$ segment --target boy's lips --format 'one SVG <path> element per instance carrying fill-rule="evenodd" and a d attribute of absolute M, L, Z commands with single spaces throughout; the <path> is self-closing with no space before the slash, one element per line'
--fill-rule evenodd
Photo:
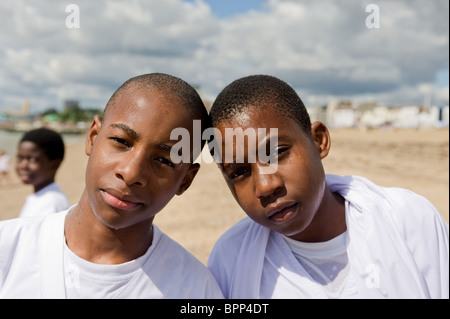
<path fill-rule="evenodd" d="M 28 174 L 23 174 L 19 173 L 18 176 L 22 179 L 30 179 L 30 176 L 32 175 Z"/>
<path fill-rule="evenodd" d="M 132 196 L 123 194 L 119 191 L 112 189 L 101 189 L 100 191 L 106 203 L 107 204 L 112 207 L 123 210 L 132 210 L 143 204 L 136 198 Z"/>
<path fill-rule="evenodd" d="M 267 217 L 276 223 L 281 223 L 286 221 L 295 215 L 296 211 L 298 207 L 298 203 L 294 202 L 288 202 L 284 203 L 281 203 L 275 206 L 270 208 L 267 212 Z"/>
<path fill-rule="evenodd" d="M 28 173 L 18 172 L 18 175 L 20 179 L 24 182 L 29 181 L 32 179 L 32 175 Z"/>

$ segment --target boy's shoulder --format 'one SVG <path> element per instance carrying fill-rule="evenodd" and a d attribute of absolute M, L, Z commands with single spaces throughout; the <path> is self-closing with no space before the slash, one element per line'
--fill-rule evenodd
<path fill-rule="evenodd" d="M 46 231 L 44 228 L 46 221 L 63 220 L 67 212 L 62 210 L 61 212 L 47 216 L 39 216 L 24 218 L 17 218 L 1 221 L 0 222 L 0 252 L 10 246 L 12 247 L 20 241 L 27 240 L 32 245 L 37 243 L 36 239 L 39 234 Z"/>
<path fill-rule="evenodd" d="M 26 218 L 16 218 L 0 221 L 0 245 L 4 244 L 8 242 L 8 238 L 12 239 L 15 235 L 19 235 L 24 234 L 34 229 L 39 229 L 44 219 L 43 215 L 38 217 Z"/>
<path fill-rule="evenodd" d="M 436 229 L 442 227 L 449 229 L 442 216 L 428 199 L 414 192 L 407 189 L 399 188 L 393 188 L 385 188 L 387 194 L 389 194 L 389 200 L 390 204 L 393 208 L 393 218 L 397 226 L 405 233 L 409 232 L 414 233 L 419 226 L 422 229 Z"/>
<path fill-rule="evenodd" d="M 341 177 L 331 176 L 327 176 L 327 182 L 333 181 L 335 185 L 339 183 L 347 185 L 340 187 L 340 192 L 354 207 L 360 207 L 356 211 L 352 210 L 354 216 L 368 216 L 367 222 L 376 220 L 386 224 L 391 224 L 406 240 L 413 240 L 414 237 L 419 238 L 418 233 L 425 234 L 440 232 L 447 233 L 448 237 L 448 225 L 442 216 L 428 199 L 408 189 L 396 187 L 388 187 L 380 186 L 365 178 L 358 176 L 347 176 Z M 357 211 L 364 212 L 363 214 L 358 214 Z"/>
<path fill-rule="evenodd" d="M 236 223 L 232 226 L 222 235 L 220 237 L 216 243 L 215 246 L 225 245 L 227 250 L 233 247 L 240 247 L 245 237 L 248 235 L 249 229 L 254 228 L 259 228 L 263 226 L 261 226 L 248 217 L 245 217 Z"/>
<path fill-rule="evenodd" d="M 389 207 L 397 219 L 426 218 L 440 216 L 439 212 L 435 208 L 428 199 L 408 189 L 396 187 L 387 187 L 378 185 L 364 177 L 354 175 L 342 176 L 327 174 L 327 182 L 328 186 L 332 192 L 336 192 L 340 194 L 348 201 L 362 209 L 372 208 Z"/>
<path fill-rule="evenodd" d="M 170 298 L 223 298 L 219 288 L 209 269 L 184 247 L 164 233 L 154 224 L 154 242 L 152 245 L 154 249 L 143 268 L 147 275 L 151 280 L 150 285 L 151 287 L 155 285 L 164 292 L 164 296 Z"/>
<path fill-rule="evenodd" d="M 248 217 L 245 217 L 230 228 L 218 239 L 213 248 L 208 261 L 209 266 L 218 260 L 231 261 L 237 258 L 240 251 L 245 248 L 244 246 L 248 245 L 262 237 L 260 235 L 262 231 L 267 237 L 270 232 L 270 230 L 258 224 Z"/>
<path fill-rule="evenodd" d="M 55 242 L 53 234 L 63 233 L 63 223 L 65 215 L 63 211 L 62 213 L 45 216 L 25 218 L 19 218 L 7 220 L 0 222 L 0 297 L 5 296 L 23 298 L 32 298 L 39 294 L 39 279 L 40 259 L 43 252 L 51 251 L 51 244 Z M 45 238 L 48 238 L 45 245 L 41 244 Z M 5 284 L 9 281 L 9 285 Z"/>
<path fill-rule="evenodd" d="M 156 238 L 156 242 L 152 243 L 155 247 L 154 256 L 153 254 L 152 259 L 162 261 L 162 259 L 173 259 L 172 261 L 176 268 L 182 269 L 186 269 L 187 266 L 191 266 L 202 271 L 206 268 L 196 257 L 180 244 L 166 234 L 160 229 L 155 225 L 153 225 L 154 231 L 154 241 Z"/>

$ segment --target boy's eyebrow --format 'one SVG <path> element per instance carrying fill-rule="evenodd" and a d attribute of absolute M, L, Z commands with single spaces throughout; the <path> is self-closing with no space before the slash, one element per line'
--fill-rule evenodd
<path fill-rule="evenodd" d="M 277 143 L 277 145 L 280 140 L 284 140 L 288 138 L 287 137 L 283 135 L 276 135 L 272 136 L 268 136 L 261 141 L 260 142 L 259 146 L 266 145 L 270 145 L 273 143 Z"/>
<path fill-rule="evenodd" d="M 233 163 L 223 163 L 221 164 L 224 170 L 226 170 L 233 167 L 236 163 L 232 162 Z"/>
<path fill-rule="evenodd" d="M 127 125 L 123 123 L 114 123 L 110 125 L 112 127 L 121 129 L 127 133 L 131 137 L 137 140 L 138 138 L 139 140 L 139 134 L 134 130 Z"/>
<path fill-rule="evenodd" d="M 137 132 L 127 125 L 123 123 L 114 123 L 110 125 L 110 126 L 114 128 L 118 128 L 124 131 L 134 139 L 139 140 L 140 138 L 139 134 Z M 162 143 L 161 143 L 156 146 L 159 148 L 159 149 L 167 151 L 171 151 L 172 147 L 172 146 Z"/>
<path fill-rule="evenodd" d="M 161 150 L 171 151 L 172 147 L 163 143 L 159 143 L 161 144 L 158 144 L 158 148 L 163 149 Z"/>

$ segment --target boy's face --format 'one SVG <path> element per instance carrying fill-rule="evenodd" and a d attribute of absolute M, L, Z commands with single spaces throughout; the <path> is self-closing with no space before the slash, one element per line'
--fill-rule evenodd
<path fill-rule="evenodd" d="M 249 152 L 257 147 L 246 142 L 244 147 L 245 163 L 225 163 L 225 156 L 222 155 L 222 172 L 229 187 L 237 201 L 250 218 L 256 222 L 274 231 L 293 238 L 309 228 L 321 203 L 325 188 L 325 176 L 321 160 L 327 153 L 321 151 L 319 143 L 305 134 L 297 123 L 292 119 L 279 115 L 273 107 L 268 107 L 263 111 L 250 107 L 231 120 L 222 121 L 217 127 L 225 137 L 225 128 L 233 128 L 252 129 L 265 128 L 267 133 L 267 141 L 274 136 L 269 136 L 270 128 L 278 128 L 278 142 L 275 153 L 278 162 L 276 172 L 267 174 L 267 163 L 261 163 L 258 158 L 255 163 L 248 163 Z M 236 155 L 236 144 L 233 143 L 233 151 Z M 226 154 L 224 137 L 222 148 Z M 317 122 L 313 126 L 312 131 L 314 135 L 314 128 Z"/>
<path fill-rule="evenodd" d="M 16 165 L 15 166 L 17 174 L 23 183 L 33 185 L 36 192 L 53 182 L 57 170 L 61 162 L 59 159 L 51 160 L 48 157 L 38 145 L 30 141 L 24 141 L 19 144 L 18 149 Z"/>
<path fill-rule="evenodd" d="M 163 94 L 155 91 L 151 92 L 130 88 L 112 105 L 108 107 L 103 122 L 96 116 L 91 127 L 86 143 L 86 152 L 89 157 L 86 173 L 86 187 L 92 211 L 99 220 L 110 228 L 117 229 L 125 228 L 146 221 L 151 221 L 155 215 L 166 205 L 175 194 L 180 195 L 188 188 L 198 169 L 198 165 L 187 163 L 174 164 L 170 157 L 170 148 L 178 142 L 170 140 L 170 134 L 173 129 L 179 127 L 186 127 L 192 135 L 192 116 L 174 100 L 166 99 Z"/>

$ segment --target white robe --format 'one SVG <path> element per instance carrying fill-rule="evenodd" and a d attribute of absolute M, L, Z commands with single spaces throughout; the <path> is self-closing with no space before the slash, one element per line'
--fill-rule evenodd
<path fill-rule="evenodd" d="M 331 191 L 339 193 L 347 202 L 346 218 L 347 228 L 346 236 L 348 261 L 350 268 L 348 277 L 349 285 L 356 287 L 352 298 L 449 298 L 449 227 L 428 200 L 407 190 L 396 188 L 386 188 L 378 186 L 363 177 L 327 175 L 327 184 Z M 315 282 L 297 260 L 281 235 L 257 224 L 247 217 L 228 230 L 217 242 L 209 258 L 208 265 L 215 276 L 226 298 L 238 299 L 245 298 L 326 298 L 326 294 L 320 284 Z"/>
<path fill-rule="evenodd" d="M 64 258 L 65 241 L 64 236 L 64 224 L 67 211 L 43 217 L 16 219 L 0 222 L 0 299 L 5 298 L 66 298 L 66 284 Z M 138 288 L 127 286 L 129 294 L 125 295 L 121 294 L 121 298 L 166 298 L 171 299 L 198 298 L 224 298 L 211 272 L 205 266 L 186 250 L 162 232 L 154 225 L 155 232 L 159 232 L 156 242 L 152 242 L 152 251 L 140 270 L 143 275 L 139 277 L 137 284 Z M 101 274 L 98 279 L 101 280 Z"/>

